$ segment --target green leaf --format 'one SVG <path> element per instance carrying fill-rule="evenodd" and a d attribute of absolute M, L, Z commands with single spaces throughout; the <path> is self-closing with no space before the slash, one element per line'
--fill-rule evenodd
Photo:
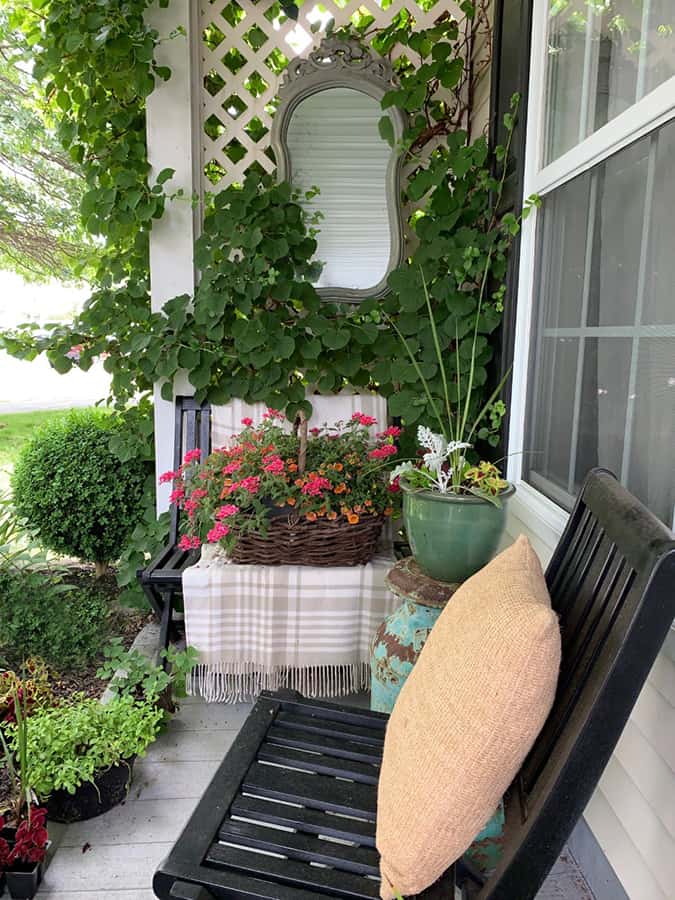
<path fill-rule="evenodd" d="M 391 119 L 387 114 L 386 116 L 381 117 L 378 123 L 378 130 L 381 138 L 393 147 L 395 142 L 395 139 L 393 123 Z"/>

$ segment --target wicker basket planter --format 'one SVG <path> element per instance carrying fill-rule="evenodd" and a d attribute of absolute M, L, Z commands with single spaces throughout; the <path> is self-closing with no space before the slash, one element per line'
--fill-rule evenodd
<path fill-rule="evenodd" d="M 266 537 L 256 533 L 242 534 L 230 556 L 235 563 L 242 564 L 329 566 L 354 566 L 367 564 L 374 555 L 385 520 L 384 516 L 370 515 L 361 519 L 357 524 L 350 524 L 343 515 L 334 520 L 319 519 L 313 522 L 286 515 L 272 518 Z"/>

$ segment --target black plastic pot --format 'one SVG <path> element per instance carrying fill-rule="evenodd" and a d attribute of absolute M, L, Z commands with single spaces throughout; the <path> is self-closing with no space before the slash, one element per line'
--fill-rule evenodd
<path fill-rule="evenodd" d="M 37 891 L 42 879 L 42 863 L 34 863 L 36 864 L 17 865 L 16 869 L 8 870 L 5 875 L 10 896 L 14 900 L 32 900 Z"/>
<path fill-rule="evenodd" d="M 73 795 L 64 790 L 53 791 L 46 804 L 49 820 L 64 823 L 69 823 L 86 820 L 101 815 L 120 803 L 126 798 L 131 782 L 133 765 L 135 756 L 95 775 L 94 782 L 81 783 Z"/>

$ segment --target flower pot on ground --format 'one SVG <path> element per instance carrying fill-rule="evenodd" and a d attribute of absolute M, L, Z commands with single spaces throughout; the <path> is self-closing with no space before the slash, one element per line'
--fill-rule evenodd
<path fill-rule="evenodd" d="M 51 798 L 56 797 L 50 811 L 56 814 L 82 818 L 99 814 L 125 798 L 130 781 L 131 764 L 135 755 L 142 755 L 156 737 L 166 714 L 158 706 L 154 697 L 137 700 L 131 696 L 114 697 L 106 704 L 79 696 L 58 707 L 36 711 L 31 717 L 27 744 L 28 782 L 41 801 L 49 805 Z M 91 789 L 82 791 L 75 805 L 66 809 L 63 791 L 73 797 L 82 785 Z M 93 804 L 91 791 L 97 793 L 97 783 L 102 781 L 104 788 L 99 802 Z M 9 729 L 11 743 L 15 741 L 14 726 Z"/>
<path fill-rule="evenodd" d="M 290 423 L 277 410 L 266 411 L 261 425 L 255 428 L 251 419 L 243 419 L 244 429 L 229 446 L 217 449 L 201 464 L 198 451 L 190 451 L 177 472 L 166 472 L 159 480 L 173 483 L 172 501 L 183 510 L 184 533 L 178 545 L 183 549 L 197 549 L 203 544 L 220 545 L 234 562 L 241 564 L 289 564 L 332 566 L 365 564 L 373 557 L 385 518 L 393 513 L 395 489 L 388 485 L 382 463 L 398 454 L 394 441 L 401 429 L 389 427 L 372 439 L 369 428 L 377 424 L 374 418 L 356 412 L 349 422 L 307 430 L 307 422 L 301 415 L 298 429 L 289 434 Z"/>
<path fill-rule="evenodd" d="M 498 494 L 501 502 L 499 506 L 481 497 L 416 489 L 407 485 L 405 479 L 401 479 L 405 527 L 412 552 L 421 569 L 433 578 L 450 583 L 461 583 L 483 567 L 495 554 L 504 529 L 506 518 L 505 501 L 513 495 L 515 488 L 510 484 Z"/>
<path fill-rule="evenodd" d="M 29 900 L 36 895 L 42 877 L 42 868 L 48 846 L 48 833 L 46 827 L 46 810 L 42 808 L 29 808 L 26 816 L 17 827 L 14 845 L 0 850 L 6 859 L 5 875 L 10 895 L 15 900 Z"/>
<path fill-rule="evenodd" d="M 91 819 L 106 812 L 126 799 L 132 779 L 134 761 L 135 757 L 131 757 L 107 769 L 95 773 L 92 780 L 84 782 L 77 787 L 73 794 L 64 789 L 53 790 L 46 803 L 48 820 L 65 824 Z"/>

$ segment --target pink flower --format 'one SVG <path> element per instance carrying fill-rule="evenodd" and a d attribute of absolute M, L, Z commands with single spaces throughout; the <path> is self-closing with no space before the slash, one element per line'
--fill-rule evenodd
<path fill-rule="evenodd" d="M 221 520 L 224 518 L 230 517 L 234 515 L 239 512 L 239 507 L 233 504 L 227 504 L 222 506 L 216 511 L 215 516 L 217 520 Z"/>
<path fill-rule="evenodd" d="M 263 459 L 263 469 L 264 471 L 274 475 L 281 475 L 284 471 L 284 462 L 279 456 L 273 455 Z"/>
<path fill-rule="evenodd" d="M 170 503 L 176 503 L 184 497 L 185 495 L 184 487 L 181 485 L 173 490 L 169 498 Z"/>
<path fill-rule="evenodd" d="M 194 449 L 186 452 L 183 463 L 186 465 L 196 461 L 199 461 L 201 456 L 201 451 L 198 449 Z"/>
<path fill-rule="evenodd" d="M 222 469 L 222 473 L 226 475 L 231 474 L 235 472 L 241 468 L 241 462 L 234 461 L 229 463 Z"/>
<path fill-rule="evenodd" d="M 309 431 L 313 436 L 317 436 L 321 433 L 321 429 L 317 427 L 312 427 Z"/>
<path fill-rule="evenodd" d="M 206 489 L 196 488 L 191 493 L 191 498 L 195 500 L 201 499 L 207 496 L 208 492 Z"/>
<path fill-rule="evenodd" d="M 198 502 L 191 498 L 189 498 L 184 501 L 183 507 L 187 514 L 189 518 L 193 518 L 199 506 Z"/>
<path fill-rule="evenodd" d="M 392 444 L 385 444 L 370 451 L 369 457 L 373 459 L 384 459 L 397 453 L 399 448 Z"/>
<path fill-rule="evenodd" d="M 331 488 L 331 484 L 329 480 L 323 477 L 317 476 L 302 487 L 302 493 L 309 496 L 320 496 L 323 490 Z"/>
<path fill-rule="evenodd" d="M 355 412 L 352 416 L 352 421 L 357 421 L 363 426 L 369 426 L 377 424 L 377 419 L 374 417 L 366 415 L 360 412 Z"/>
<path fill-rule="evenodd" d="M 163 484 L 171 482 L 177 477 L 177 473 L 172 471 L 168 471 L 160 475 L 159 479 L 159 483 Z"/>
<path fill-rule="evenodd" d="M 186 550 L 197 549 L 201 546 L 201 542 L 198 536 L 191 537 L 187 535 L 183 535 L 180 540 L 178 544 L 179 549 Z"/>
<path fill-rule="evenodd" d="M 268 408 L 266 412 L 263 415 L 263 419 L 267 420 L 272 419 L 284 419 L 283 413 L 273 408 Z"/>
<path fill-rule="evenodd" d="M 243 417 L 240 423 L 246 427 L 250 427 L 253 423 L 253 419 L 249 417 Z"/>
<path fill-rule="evenodd" d="M 215 543 L 225 537 L 229 532 L 229 527 L 219 522 L 207 533 L 207 541 L 210 543 Z"/>
<path fill-rule="evenodd" d="M 400 436 L 402 432 L 401 428 L 397 426 L 390 426 L 384 431 L 376 435 L 377 438 L 380 439 L 388 437 L 396 438 Z"/>
<path fill-rule="evenodd" d="M 238 483 L 238 487 L 246 491 L 251 494 L 257 493 L 260 485 L 260 476 L 249 476 Z"/>

